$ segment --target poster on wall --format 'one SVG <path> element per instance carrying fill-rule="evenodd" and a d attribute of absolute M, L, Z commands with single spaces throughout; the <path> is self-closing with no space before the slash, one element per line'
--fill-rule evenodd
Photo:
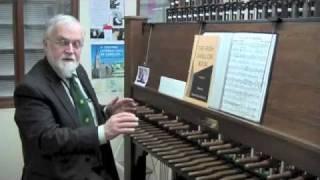
<path fill-rule="evenodd" d="M 92 78 L 95 79 L 105 78 L 116 77 L 123 77 L 124 75 L 124 44 L 92 44 L 91 46 L 92 74 Z"/>
<path fill-rule="evenodd" d="M 91 18 L 90 37 L 92 41 L 114 41 L 123 40 L 124 16 L 124 0 L 91 0 L 91 6 L 90 10 L 91 14 Z"/>
<path fill-rule="evenodd" d="M 124 5 L 124 0 L 90 0 L 90 21 L 91 19 L 90 33 L 91 71 L 92 83 L 99 99 L 105 102 L 110 100 L 117 96 L 123 97 L 124 79 Z"/>

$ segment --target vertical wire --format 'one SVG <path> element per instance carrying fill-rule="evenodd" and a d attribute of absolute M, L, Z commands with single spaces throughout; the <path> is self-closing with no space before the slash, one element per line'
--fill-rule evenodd
<path fill-rule="evenodd" d="M 150 44 L 152 33 L 153 29 L 153 25 L 151 25 L 150 27 L 149 38 L 148 36 L 147 50 L 144 63 L 144 66 L 148 66 L 147 65 L 149 58 Z"/>
<path fill-rule="evenodd" d="M 201 22 L 198 34 L 201 35 L 203 27 L 203 24 Z"/>

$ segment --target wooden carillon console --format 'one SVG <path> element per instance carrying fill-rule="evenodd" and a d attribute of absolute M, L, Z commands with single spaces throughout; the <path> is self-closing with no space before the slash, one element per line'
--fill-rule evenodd
<path fill-rule="evenodd" d="M 176 179 L 198 180 L 213 179 L 222 179 L 226 180 L 243 179 L 319 179 L 320 175 L 320 29 L 319 18 L 275 21 L 264 20 L 252 22 L 226 22 L 192 23 L 152 24 L 146 23 L 146 18 L 136 17 L 127 17 L 125 23 L 125 57 L 125 96 L 135 99 L 139 104 L 136 114 L 140 119 L 140 123 L 135 133 L 125 137 L 125 180 L 138 180 L 145 179 L 146 155 L 151 154 L 172 169 Z M 255 123 L 246 119 L 222 111 L 205 108 L 158 92 L 160 77 L 164 76 L 183 81 L 187 81 L 193 43 L 195 35 L 204 32 L 250 32 L 277 33 L 277 41 L 271 68 L 263 111 L 260 123 Z M 142 65 L 150 68 L 150 75 L 146 88 L 134 84 L 138 66 Z"/>

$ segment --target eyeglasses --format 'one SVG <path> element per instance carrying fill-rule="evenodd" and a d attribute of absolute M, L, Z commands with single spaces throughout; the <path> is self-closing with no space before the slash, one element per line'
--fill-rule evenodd
<path fill-rule="evenodd" d="M 64 38 L 62 39 L 55 40 L 47 39 L 53 42 L 57 45 L 64 48 L 68 47 L 70 44 L 71 43 L 73 48 L 75 49 L 79 49 L 83 47 L 83 42 L 80 40 L 74 40 L 74 41 L 67 39 Z"/>

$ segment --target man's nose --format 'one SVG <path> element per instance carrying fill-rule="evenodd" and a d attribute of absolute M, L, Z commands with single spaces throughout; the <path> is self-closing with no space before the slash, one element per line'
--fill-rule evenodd
<path fill-rule="evenodd" d="M 71 42 L 69 44 L 65 46 L 65 52 L 70 53 L 74 53 L 75 49 L 75 48 Z"/>

